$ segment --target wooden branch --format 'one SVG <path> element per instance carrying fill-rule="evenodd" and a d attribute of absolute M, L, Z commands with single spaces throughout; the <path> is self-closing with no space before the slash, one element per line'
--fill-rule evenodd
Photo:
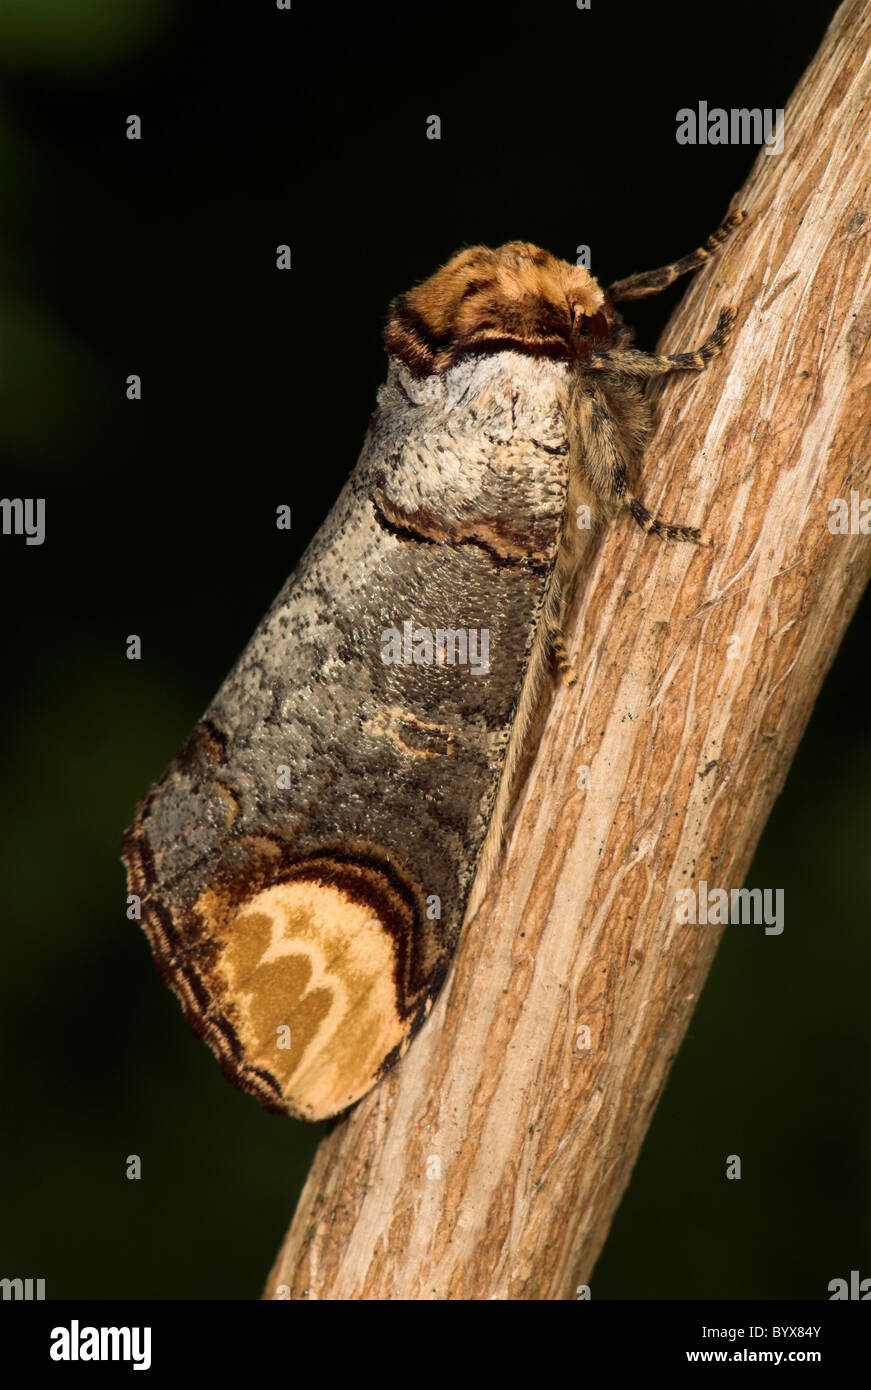
<path fill-rule="evenodd" d="M 627 516 L 617 520 L 589 561 L 571 649 L 579 681 L 557 692 L 515 815 L 508 856 L 480 913 L 469 925 L 448 985 L 407 1057 L 323 1142 L 266 1290 L 271 1297 L 366 1298 L 565 1298 L 589 1278 L 713 957 L 721 928 L 677 924 L 676 894 L 700 881 L 729 890 L 742 882 L 827 670 L 871 569 L 870 538 L 829 530 L 831 499 L 871 494 L 871 327 L 868 170 L 871 13 L 860 0 L 847 0 L 786 111 L 784 153 L 760 156 L 739 200 L 750 218 L 716 263 L 698 275 L 665 336 L 664 350 L 687 349 L 705 338 L 725 302 L 740 308 L 732 345 L 702 376 L 671 377 L 657 398 L 658 430 L 646 458 L 641 496 L 660 515 L 705 524 L 716 538 L 711 552 L 644 539 Z M 581 1024 L 590 1027 L 591 1049 L 577 1047 Z M 577 786 L 584 767 L 591 769 L 589 789 Z"/>

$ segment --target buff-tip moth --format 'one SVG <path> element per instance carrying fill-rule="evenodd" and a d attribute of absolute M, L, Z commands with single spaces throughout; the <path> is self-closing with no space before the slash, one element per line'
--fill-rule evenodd
<path fill-rule="evenodd" d="M 700 530 L 655 519 L 632 491 L 651 421 L 644 383 L 667 372 L 700 370 L 724 347 L 736 315 L 724 308 L 712 336 L 697 350 L 662 357 L 636 351 L 615 303 L 655 293 L 708 260 L 744 213 L 734 212 L 704 246 L 670 266 L 601 288 L 589 273 L 525 242 L 463 250 L 422 284 L 393 302 L 385 337 L 390 364 L 360 459 L 329 516 L 184 747 L 141 804 L 123 843 L 124 856 L 160 972 L 179 996 L 190 1024 L 212 1046 L 228 1076 L 267 1105 L 312 1121 L 337 1114 L 360 1099 L 405 1051 L 440 989 L 466 917 L 476 908 L 496 862 L 518 759 L 560 637 L 563 601 L 584 534 L 572 522 L 582 507 L 597 525 L 625 507 L 643 530 L 673 541 L 709 542 Z"/>

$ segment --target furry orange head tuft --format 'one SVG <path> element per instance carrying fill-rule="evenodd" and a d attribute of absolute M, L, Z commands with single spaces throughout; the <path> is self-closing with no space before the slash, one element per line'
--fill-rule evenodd
<path fill-rule="evenodd" d="M 464 249 L 422 284 L 393 301 L 385 339 L 389 354 L 400 357 L 415 374 L 442 372 L 464 355 L 509 350 L 561 360 L 583 359 L 590 347 L 611 344 L 620 321 L 611 300 L 586 269 L 574 266 L 527 242 L 513 241 L 495 250 L 480 246 Z"/>

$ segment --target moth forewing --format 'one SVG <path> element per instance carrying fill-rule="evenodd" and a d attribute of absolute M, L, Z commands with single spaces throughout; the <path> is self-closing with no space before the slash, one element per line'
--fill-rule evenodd
<path fill-rule="evenodd" d="M 335 506 L 182 750 L 141 804 L 122 848 L 161 975 L 178 994 L 190 1024 L 214 1049 L 227 1075 L 267 1105 L 313 1121 L 339 1113 L 364 1095 L 405 1049 L 428 1012 L 454 953 L 477 867 L 474 908 L 496 860 L 524 734 L 544 685 L 564 588 L 580 543 L 573 515 L 583 501 L 596 523 L 622 502 L 647 531 L 698 541 L 699 532 L 652 519 L 629 489 L 650 420 L 638 381 L 658 370 L 698 369 L 726 340 L 715 335 L 699 352 L 661 360 L 633 352 L 612 300 L 588 274 L 525 242 L 498 249 L 470 248 L 393 305 L 385 337 L 391 361 L 360 459 Z"/>
<path fill-rule="evenodd" d="M 565 506 L 568 461 L 563 408 L 568 367 L 502 353 L 461 361 L 437 378 L 417 379 L 396 362 L 382 391 L 366 450 L 331 514 L 178 758 L 144 803 L 124 843 L 131 879 L 162 973 L 180 996 L 191 1025 L 213 1046 L 228 1074 L 267 1103 L 312 1120 L 339 1112 L 363 1095 L 408 1043 L 438 989 L 455 946 L 474 869 L 486 834 L 515 708 L 555 558 Z"/>

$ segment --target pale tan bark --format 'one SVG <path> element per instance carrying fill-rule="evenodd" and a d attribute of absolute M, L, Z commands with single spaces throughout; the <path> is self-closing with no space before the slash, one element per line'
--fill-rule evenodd
<path fill-rule="evenodd" d="M 830 533 L 829 500 L 870 493 L 871 173 L 871 11 L 856 1 L 842 7 L 787 109 L 783 155 L 759 158 L 737 205 L 751 214 L 718 261 L 696 277 L 664 338 L 667 351 L 697 345 L 713 327 L 719 307 L 733 301 L 741 311 L 732 344 L 704 375 L 672 377 L 658 395 L 658 431 L 648 452 L 641 495 L 661 515 L 708 526 L 717 541 L 711 552 L 645 539 L 627 516 L 617 521 L 591 559 L 569 645 L 580 679 L 557 692 L 514 820 L 508 856 L 483 909 L 468 929 L 448 984 L 405 1060 L 322 1143 L 266 1295 L 329 1298 L 566 1298 L 590 1276 L 716 949 L 720 928 L 677 925 L 675 894 L 701 880 L 725 888 L 740 886 L 825 674 L 871 569 L 871 536 Z M 591 1028 L 592 1050 L 578 1050 L 578 1027 Z M 577 789 L 581 768 L 590 768 L 590 789 Z"/>

